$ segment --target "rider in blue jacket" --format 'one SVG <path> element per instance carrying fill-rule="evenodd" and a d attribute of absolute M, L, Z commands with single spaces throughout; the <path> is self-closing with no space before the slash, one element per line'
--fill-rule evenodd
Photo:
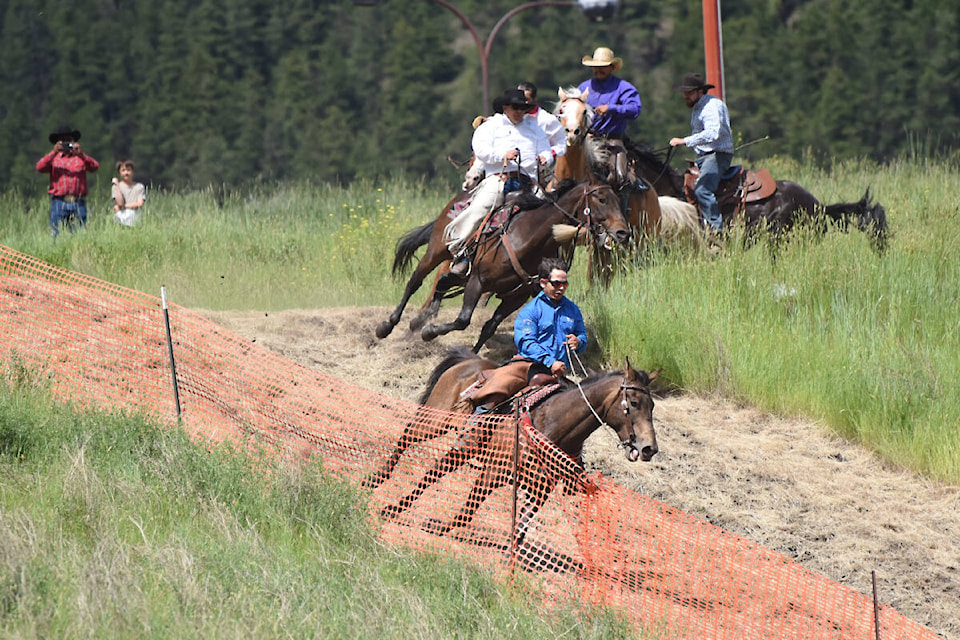
<path fill-rule="evenodd" d="M 559 377 L 567 373 L 570 366 L 569 351 L 582 352 L 587 346 L 586 329 L 581 312 L 575 303 L 565 297 L 568 284 L 567 265 L 556 257 L 542 260 L 539 270 L 541 292 L 520 311 L 514 325 L 514 339 L 519 353 L 512 360 L 497 369 L 470 398 L 475 408 L 473 413 L 486 413 L 530 384 L 544 384 L 534 379 L 538 374 Z"/>
<path fill-rule="evenodd" d="M 587 345 L 586 330 L 581 311 L 574 302 L 564 296 L 568 286 L 566 265 L 560 259 L 547 259 L 541 264 L 540 273 L 541 292 L 520 310 L 514 325 L 514 338 L 519 357 L 540 363 L 554 375 L 563 375 L 570 366 L 568 348 L 578 353 L 583 351 Z"/>

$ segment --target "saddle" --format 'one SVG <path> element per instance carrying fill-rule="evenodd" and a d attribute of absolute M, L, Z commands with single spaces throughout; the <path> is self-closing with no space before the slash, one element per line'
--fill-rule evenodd
<path fill-rule="evenodd" d="M 545 389 L 559 384 L 556 376 L 544 373 L 535 374 L 528 382 L 526 377 L 530 362 L 519 358 L 507 362 L 496 369 L 492 369 L 480 372 L 475 381 L 461 392 L 457 404 L 458 408 L 466 405 L 463 403 L 480 404 L 494 400 L 499 405 L 504 405 L 499 412 L 511 411 L 517 408 L 513 403 L 506 403 L 511 397 L 518 400 Z M 474 402 L 474 397 L 483 391 L 481 398 Z M 536 401 L 542 400 L 547 395 L 541 395 Z M 525 406 L 533 406 L 528 402 Z"/>
<path fill-rule="evenodd" d="M 716 194 L 719 207 L 724 216 L 734 219 L 743 211 L 746 204 L 752 202 L 761 201 L 773 195 L 777 189 L 776 182 L 767 169 L 751 170 L 745 169 L 740 165 L 733 165 L 721 178 Z M 699 174 L 699 168 L 691 161 L 684 175 L 684 194 L 687 201 L 699 207 L 699 202 L 695 199 L 694 191 Z"/>

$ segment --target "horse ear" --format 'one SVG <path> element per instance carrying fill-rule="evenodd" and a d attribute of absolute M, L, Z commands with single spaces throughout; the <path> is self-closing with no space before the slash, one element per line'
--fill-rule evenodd
<path fill-rule="evenodd" d="M 625 368 L 624 370 L 626 375 L 632 371 L 632 368 L 629 361 L 629 357 L 625 355 Z"/>
<path fill-rule="evenodd" d="M 580 98 L 586 103 L 586 100 L 589 94 L 589 87 L 587 87 L 581 94 Z"/>
<path fill-rule="evenodd" d="M 564 87 L 558 87 L 558 96 L 561 101 L 565 100 L 566 98 L 566 93 L 563 88 Z"/>
<path fill-rule="evenodd" d="M 650 382 L 652 382 L 657 379 L 657 378 L 662 371 L 663 371 L 663 367 L 659 367 L 659 368 L 649 374 L 648 378 Z"/>

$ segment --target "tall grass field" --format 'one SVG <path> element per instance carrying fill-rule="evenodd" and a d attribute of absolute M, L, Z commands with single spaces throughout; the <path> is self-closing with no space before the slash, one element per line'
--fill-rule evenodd
<path fill-rule="evenodd" d="M 624 266 L 609 289 L 588 286 L 581 258 L 574 266 L 574 285 L 568 294 L 579 303 L 608 363 L 622 362 L 623 355 L 642 368 L 664 367 L 664 378 L 679 389 L 701 394 L 717 394 L 782 414 L 809 416 L 842 436 L 867 446 L 891 462 L 945 482 L 960 483 L 960 234 L 960 173 L 954 160 L 928 160 L 916 157 L 882 165 L 864 161 L 837 163 L 828 170 L 775 157 L 763 162 L 777 178 L 798 181 L 826 203 L 858 200 L 867 188 L 886 208 L 890 233 L 887 251 L 880 256 L 861 232 L 795 233 L 774 251 L 764 239 L 746 248 L 734 235 L 716 257 L 666 249 Z M 398 179 L 342 186 L 315 184 L 262 185 L 234 192 L 151 193 L 142 226 L 130 230 L 112 222 L 107 211 L 108 185 L 95 185 L 88 228 L 52 241 L 47 231 L 47 201 L 40 183 L 35 194 L 9 193 L 0 198 L 0 242 L 60 266 L 157 295 L 162 284 L 177 304 L 201 309 L 271 310 L 341 306 L 394 306 L 405 282 L 391 276 L 394 243 L 405 231 L 436 217 L 451 193 L 441 185 Z M 473 321 L 486 320 L 481 309 Z"/>

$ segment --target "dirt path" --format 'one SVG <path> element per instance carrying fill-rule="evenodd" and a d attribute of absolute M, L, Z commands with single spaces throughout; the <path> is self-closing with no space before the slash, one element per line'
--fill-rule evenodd
<path fill-rule="evenodd" d="M 868 595 L 872 594 L 871 571 L 876 571 L 880 600 L 947 639 L 960 640 L 960 488 L 942 486 L 886 466 L 867 451 L 830 436 L 815 422 L 781 418 L 717 399 L 685 395 L 658 398 L 655 413 L 660 452 L 650 464 L 629 464 L 615 449 L 614 435 L 599 430 L 587 443 L 585 464 L 626 486 L 797 560 L 805 567 Z M 473 343 L 478 327 L 425 344 L 402 324 L 385 341 L 375 339 L 373 327 L 389 313 L 383 308 L 352 308 L 269 313 L 207 313 L 214 321 L 294 361 L 389 395 L 416 400 L 427 376 L 447 347 Z M 483 354 L 499 361 L 511 355 L 512 338 L 502 327 Z M 641 367 L 654 368 L 657 363 L 633 363 Z"/>

